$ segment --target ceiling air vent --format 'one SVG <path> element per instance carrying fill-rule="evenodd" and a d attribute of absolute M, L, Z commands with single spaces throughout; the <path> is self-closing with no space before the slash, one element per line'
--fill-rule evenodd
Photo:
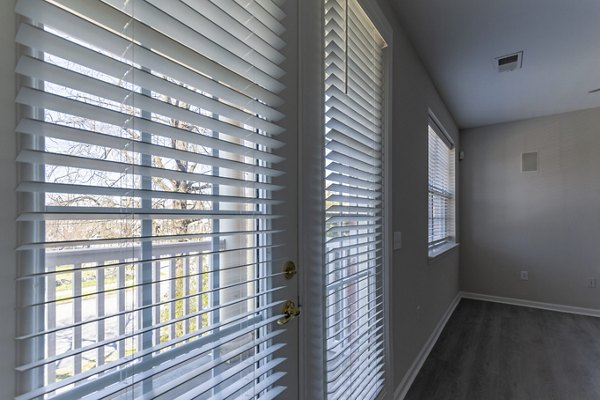
<path fill-rule="evenodd" d="M 511 71 L 521 68 L 522 66 L 523 51 L 515 53 L 496 58 L 496 65 L 498 72 L 502 72 Z"/>

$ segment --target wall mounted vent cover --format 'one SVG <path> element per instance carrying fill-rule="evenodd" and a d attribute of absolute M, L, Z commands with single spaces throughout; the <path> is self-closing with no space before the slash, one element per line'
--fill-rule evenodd
<path fill-rule="evenodd" d="M 522 172 L 531 172 L 538 171 L 538 153 L 536 152 L 529 152 L 527 153 L 522 153 Z"/>
<path fill-rule="evenodd" d="M 495 60 L 495 64 L 498 71 L 499 72 L 513 71 L 513 70 L 522 68 L 523 51 L 515 53 L 496 58 Z"/>

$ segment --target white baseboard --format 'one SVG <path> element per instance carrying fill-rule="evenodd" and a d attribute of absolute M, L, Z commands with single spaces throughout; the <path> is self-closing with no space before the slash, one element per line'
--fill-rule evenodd
<path fill-rule="evenodd" d="M 600 309 L 595 309 L 578 307 L 554 304 L 513 298 L 487 295 L 476 293 L 460 291 L 456 296 L 417 356 L 413 363 L 396 389 L 393 398 L 395 400 L 403 400 L 431 351 L 437 341 L 447 322 L 453 313 L 462 298 L 486 301 L 540 309 L 582 315 L 596 317 L 600 317 Z"/>
<path fill-rule="evenodd" d="M 540 302 L 506 297 L 486 295 L 477 293 L 467 292 L 460 292 L 461 299 L 462 298 L 487 301 L 506 304 L 527 307 L 547 310 L 568 313 L 596 317 L 600 317 L 600 310 L 596 309 L 578 307 Z"/>
<path fill-rule="evenodd" d="M 396 389 L 393 398 L 396 400 L 403 400 L 431 351 L 437 341 L 447 322 L 450 318 L 457 306 L 461 298 L 461 294 L 460 291 L 453 300 L 433 331 L 402 380 Z"/>

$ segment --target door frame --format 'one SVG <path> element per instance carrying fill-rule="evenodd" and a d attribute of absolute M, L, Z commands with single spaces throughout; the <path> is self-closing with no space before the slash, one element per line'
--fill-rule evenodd
<path fill-rule="evenodd" d="M 300 320 L 300 343 L 299 347 L 300 381 L 299 399 L 324 399 L 325 395 L 323 344 L 324 330 L 322 325 L 323 317 L 324 280 L 320 270 L 324 259 L 324 192 L 322 188 L 324 173 L 323 129 L 325 119 L 323 102 L 324 90 L 323 17 L 324 9 L 323 0 L 298 0 L 299 38 L 299 63 L 300 67 L 298 92 L 299 102 L 298 114 L 299 118 L 299 225 L 299 235 L 300 293 L 305 314 Z"/>

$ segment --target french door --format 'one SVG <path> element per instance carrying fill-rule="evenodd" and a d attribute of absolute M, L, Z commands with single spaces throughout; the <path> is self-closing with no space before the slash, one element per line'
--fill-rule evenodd
<path fill-rule="evenodd" d="M 19 332 L 18 399 L 123 399 L 296 398 L 298 391 L 298 281 L 291 262 L 297 262 L 297 152 L 296 69 L 288 67 L 297 62 L 296 2 L 271 0 L 17 0 L 16 11 L 22 18 L 16 40 L 24 48 L 16 69 L 22 80 L 17 100 L 23 107 L 17 130 L 22 145 L 17 160 L 23 169 L 19 188 L 23 205 L 19 218 L 24 236 L 20 246 L 19 294 L 22 306 Z"/>

